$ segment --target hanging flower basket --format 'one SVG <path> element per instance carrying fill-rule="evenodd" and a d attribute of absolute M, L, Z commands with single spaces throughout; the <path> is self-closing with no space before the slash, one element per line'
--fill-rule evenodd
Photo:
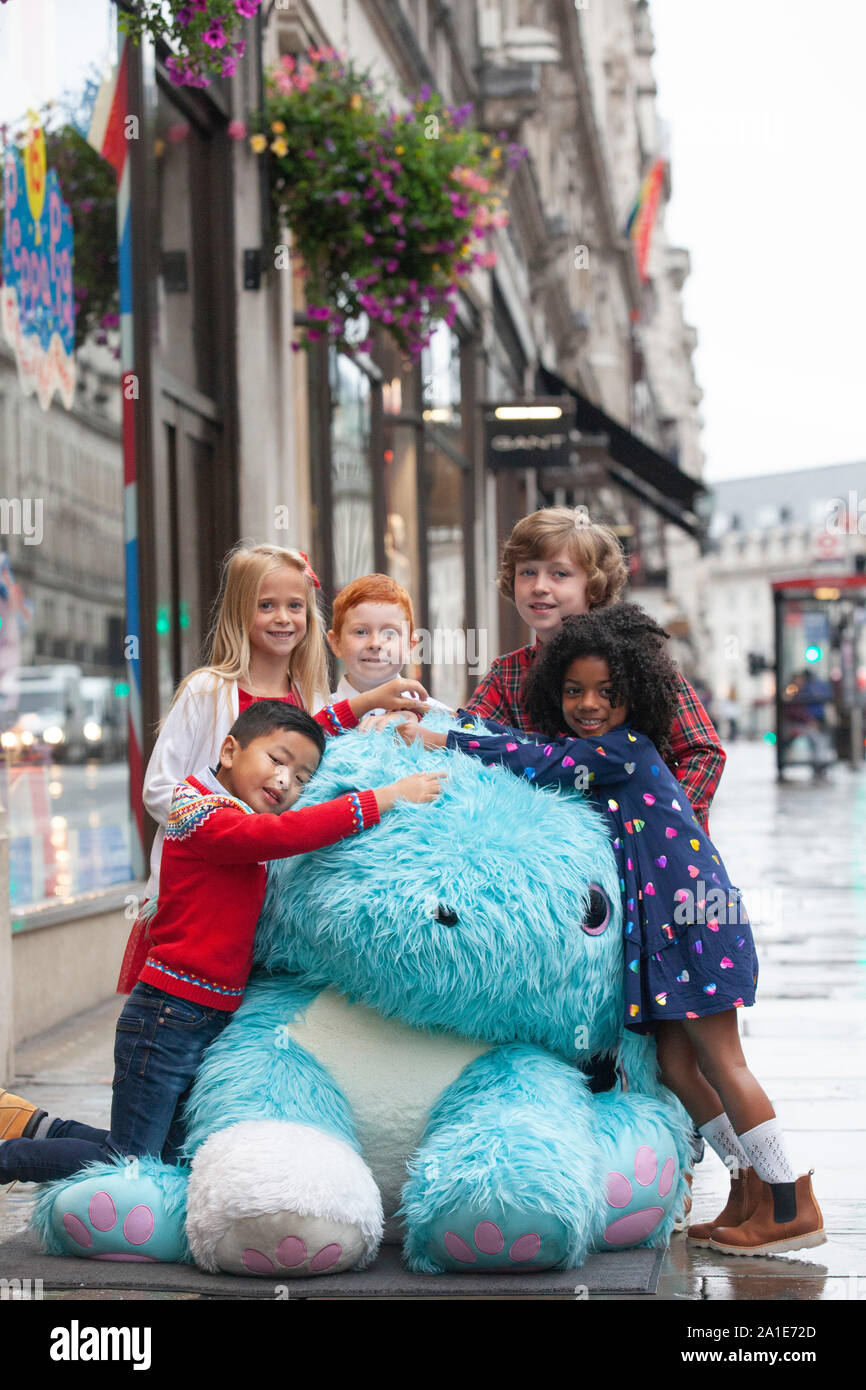
<path fill-rule="evenodd" d="M 213 77 L 230 77 L 234 75 L 238 59 L 244 54 L 245 41 L 241 36 L 243 21 L 256 15 L 263 0 L 141 0 L 136 13 L 118 10 L 118 21 L 122 30 L 138 42 L 145 33 L 154 40 L 163 39 L 174 49 L 176 56 L 169 57 L 166 64 L 171 80 L 177 85 L 207 87 Z"/>
<path fill-rule="evenodd" d="M 474 266 L 493 266 L 497 256 L 484 239 L 509 219 L 503 206 L 505 170 L 518 162 L 524 151 L 514 144 L 505 145 L 469 125 L 471 106 L 449 107 L 425 85 L 404 111 L 390 108 L 368 78 L 330 49 L 312 51 L 300 62 L 287 55 L 267 76 L 264 121 L 250 139 L 252 150 L 268 157 L 272 200 L 277 222 L 289 226 L 307 278 L 308 315 L 314 322 L 303 335 L 307 342 L 327 337 L 343 350 L 370 350 L 370 338 L 358 342 L 351 326 L 364 319 L 383 323 L 404 351 L 416 358 L 429 340 L 434 320 L 455 321 L 457 293 Z"/>

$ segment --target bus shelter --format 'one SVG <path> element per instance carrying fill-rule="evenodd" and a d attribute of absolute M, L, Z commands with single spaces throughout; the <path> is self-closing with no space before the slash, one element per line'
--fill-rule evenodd
<path fill-rule="evenodd" d="M 791 767 L 805 766 L 822 776 L 835 761 L 848 761 L 856 768 L 864 761 L 864 707 L 866 703 L 866 574 L 839 576 L 810 576 L 773 582 L 776 655 L 776 747 L 779 778 Z"/>

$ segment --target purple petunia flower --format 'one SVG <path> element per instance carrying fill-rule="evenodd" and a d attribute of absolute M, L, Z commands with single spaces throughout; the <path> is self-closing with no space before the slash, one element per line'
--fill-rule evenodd
<path fill-rule="evenodd" d="M 228 41 L 223 25 L 222 19 L 216 17 L 202 35 L 203 41 L 210 47 L 219 49 L 225 46 Z"/>
<path fill-rule="evenodd" d="M 260 5 L 261 0 L 235 0 L 235 6 L 239 15 L 245 18 L 254 17 Z"/>

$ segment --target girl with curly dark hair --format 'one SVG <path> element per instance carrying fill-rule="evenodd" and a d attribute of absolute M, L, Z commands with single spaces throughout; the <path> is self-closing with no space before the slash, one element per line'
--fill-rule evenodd
<path fill-rule="evenodd" d="M 676 700 L 678 672 L 663 646 L 668 634 L 636 605 L 624 603 L 566 619 L 527 678 L 522 695 L 544 742 L 524 742 L 525 735 L 486 720 L 489 735 L 469 724 L 444 736 L 414 725 L 401 726 L 404 738 L 422 737 L 426 745 L 453 747 L 532 780 L 535 786 L 553 785 L 588 792 L 608 817 L 619 867 L 623 910 L 625 1027 L 655 1034 L 662 1080 L 675 1092 L 711 1147 L 733 1173 L 728 1204 L 716 1221 L 688 1228 L 691 1243 L 739 1254 L 779 1253 L 824 1242 L 823 1222 L 808 1174 L 798 1178 L 790 1164 L 772 1104 L 745 1062 L 738 1031 L 737 1009 L 754 1004 L 757 961 L 751 930 L 739 893 L 664 758 Z M 613 917 L 608 903 L 582 929 L 600 935 Z"/>

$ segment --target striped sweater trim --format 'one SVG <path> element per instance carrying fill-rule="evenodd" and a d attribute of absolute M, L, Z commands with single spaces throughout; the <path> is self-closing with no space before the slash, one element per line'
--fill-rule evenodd
<path fill-rule="evenodd" d="M 235 998 L 242 996 L 244 992 L 244 986 L 236 987 L 228 987 L 220 985 L 213 981 L 174 969 L 163 963 L 154 957 L 150 956 L 146 959 L 145 967 L 159 972 L 173 979 L 190 984 L 219 995 Z"/>
<path fill-rule="evenodd" d="M 240 810 L 247 814 L 255 814 L 251 808 L 241 801 L 231 797 L 201 792 L 185 781 L 176 787 L 172 798 L 171 809 L 165 832 L 166 839 L 184 840 L 194 833 L 207 818 L 219 809 L 226 809 Z"/>

